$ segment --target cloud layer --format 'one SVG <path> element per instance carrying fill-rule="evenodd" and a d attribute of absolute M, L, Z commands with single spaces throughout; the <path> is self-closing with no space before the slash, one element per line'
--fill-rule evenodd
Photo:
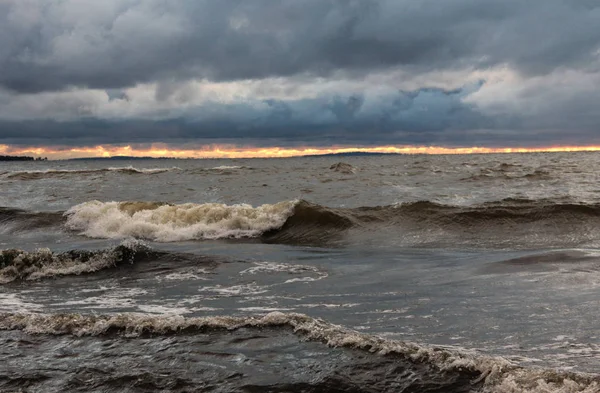
<path fill-rule="evenodd" d="M 593 87 L 600 81 L 600 3 L 592 0 L 444 0 L 347 0 L 257 1 L 177 0 L 0 0 L 0 144 L 54 144 L 166 142 L 237 140 L 241 143 L 400 144 L 498 145 L 576 143 L 596 142 L 600 120 L 594 104 L 600 97 Z"/>

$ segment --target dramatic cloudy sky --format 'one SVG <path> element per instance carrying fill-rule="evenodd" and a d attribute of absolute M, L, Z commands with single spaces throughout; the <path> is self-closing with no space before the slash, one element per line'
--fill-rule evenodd
<path fill-rule="evenodd" d="M 0 0 L 0 144 L 19 146 L 92 146 L 100 144 L 147 144 L 160 142 L 178 146 L 198 146 L 215 143 L 230 143 L 242 146 L 413 145 L 464 146 L 535 146 L 600 144 L 600 0 L 211 0 Z"/>

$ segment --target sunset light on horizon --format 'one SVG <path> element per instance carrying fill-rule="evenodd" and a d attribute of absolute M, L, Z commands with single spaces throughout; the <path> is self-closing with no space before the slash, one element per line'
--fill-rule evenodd
<path fill-rule="evenodd" d="M 312 147 L 308 146 L 296 147 L 241 147 L 233 145 L 211 145 L 196 149 L 171 147 L 164 144 L 154 144 L 149 147 L 142 147 L 103 145 L 84 147 L 22 147 L 6 145 L 0 145 L 0 155 L 26 155 L 53 160 L 59 160 L 81 158 L 106 158 L 123 156 L 132 157 L 193 159 L 214 159 L 279 158 L 318 155 L 353 153 L 414 154 L 429 154 L 433 155 L 454 154 L 496 154 L 519 153 L 560 152 L 585 152 L 600 151 L 600 145 L 586 146 L 557 146 L 535 147 L 487 147 L 481 146 L 459 147 L 431 146 L 346 146 Z"/>

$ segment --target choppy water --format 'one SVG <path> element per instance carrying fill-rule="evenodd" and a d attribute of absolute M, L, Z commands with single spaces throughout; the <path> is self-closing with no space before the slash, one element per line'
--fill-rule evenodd
<path fill-rule="evenodd" d="M 595 152 L 503 155 L 334 157 L 255 160 L 178 160 L 86 161 L 0 163 L 0 355 L 0 391 L 193 391 L 488 392 L 600 392 L 600 343 L 597 318 L 600 296 L 600 155 Z"/>

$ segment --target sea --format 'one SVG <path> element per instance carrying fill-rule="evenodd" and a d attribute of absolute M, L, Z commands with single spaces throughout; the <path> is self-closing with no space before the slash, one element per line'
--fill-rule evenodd
<path fill-rule="evenodd" d="M 462 155 L 391 155 L 202 160 L 166 159 L 0 162 L 0 392 L 539 392 L 600 392 L 600 153 L 549 153 Z"/>

